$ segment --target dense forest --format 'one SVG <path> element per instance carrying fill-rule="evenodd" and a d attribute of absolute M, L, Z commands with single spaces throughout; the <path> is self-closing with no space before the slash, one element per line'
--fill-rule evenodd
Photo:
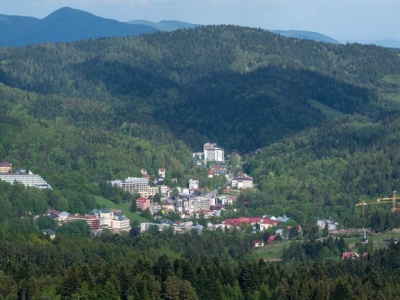
<path fill-rule="evenodd" d="M 2 211 L 0 222 L 0 298 L 5 299 L 207 299 L 369 299 L 373 298 L 394 299 L 400 296 L 398 275 L 399 245 L 391 240 L 388 246 L 374 251 L 372 244 L 368 243 L 361 251 L 368 251 L 368 255 L 355 260 L 339 261 L 339 256 L 348 249 L 342 239 L 317 239 L 313 231 L 304 229 L 304 242 L 295 241 L 283 252 L 282 263 L 268 262 L 251 255 L 251 240 L 261 237 L 261 233 L 243 233 L 236 229 L 228 233 L 206 231 L 200 235 L 195 232 L 175 235 L 171 229 L 161 232 L 152 230 L 142 236 L 134 230 L 128 233 L 118 234 L 104 233 L 94 237 L 85 223 L 75 222 L 58 227 L 52 220 L 45 217 L 27 214 L 22 218 L 18 217 L 21 209 L 28 209 L 35 213 L 43 208 L 46 201 L 53 201 L 52 191 L 43 191 L 32 188 L 28 189 L 18 184 L 13 186 L 0 182 L 0 203 Z M 41 231 L 42 226 L 55 228 L 57 236 L 52 240 Z"/>
<path fill-rule="evenodd" d="M 255 259 L 251 252 L 251 240 L 261 237 L 259 233 L 233 231 L 228 234 L 213 232 L 173 235 L 170 231 L 140 235 L 134 229 L 128 234 L 91 236 L 84 224 L 78 223 L 61 228 L 39 216 L 48 208 L 84 213 L 96 206 L 96 196 L 108 196 L 103 189 L 106 180 L 138 175 L 143 167 L 153 176 L 161 166 L 168 169 L 166 183 L 177 177 L 179 185 L 186 185 L 188 179 L 207 175 L 192 163 L 192 151 L 199 151 L 204 142 L 213 141 L 225 148 L 227 153 L 235 149 L 242 153 L 244 171 L 254 177 L 257 189 L 240 193 L 236 207 L 239 215 L 285 214 L 304 226 L 314 225 L 318 217 L 332 217 L 344 227 L 359 227 L 362 223 L 378 232 L 400 227 L 400 217 L 384 205 L 366 207 L 366 220 L 362 220 L 361 209 L 354 206 L 358 202 L 384 196 L 400 187 L 400 121 L 400 58 L 398 50 L 356 44 L 336 45 L 287 38 L 257 29 L 233 26 L 207 26 L 193 29 L 150 34 L 137 37 L 113 38 L 0 49 L 0 161 L 11 161 L 14 167 L 25 167 L 45 178 L 54 189 L 45 191 L 0 182 L 0 299 L 186 299 L 391 299 L 400 297 L 397 260 L 400 252 L 396 243 L 375 251 L 368 249 L 369 255 L 356 260 L 339 261 L 339 255 L 346 249 L 341 240 L 326 239 L 322 241 L 306 235 L 284 251 L 281 263 Z M 41 232 L 43 228 L 54 228 L 58 236 L 52 241 Z M 128 195 L 114 194 L 119 201 Z"/>
<path fill-rule="evenodd" d="M 397 50 L 356 44 L 336 45 L 287 38 L 257 29 L 232 26 L 207 26 L 133 37 L 90 40 L 66 44 L 47 44 L 18 48 L 0 49 L 1 130 L 0 156 L 5 160 L 14 161 L 14 165 L 28 167 L 42 174 L 57 188 L 96 193 L 97 182 L 139 173 L 140 168 L 147 168 L 153 175 L 160 166 L 167 167 L 169 176 L 184 181 L 197 174 L 191 163 L 190 150 L 199 151 L 204 142 L 215 141 L 228 151 L 235 149 L 244 154 L 262 147 L 268 147 L 245 164 L 245 171 L 254 176 L 261 192 L 252 196 L 252 209 L 261 207 L 284 214 L 282 203 L 289 204 L 285 209 L 295 213 L 297 221 L 308 222 L 320 216 L 333 216 L 349 225 L 359 223 L 354 216 L 354 204 L 363 197 L 367 199 L 385 195 L 396 189 L 398 178 L 397 138 L 399 129 L 396 113 L 400 107 L 398 95 L 400 87 L 400 58 Z"/>

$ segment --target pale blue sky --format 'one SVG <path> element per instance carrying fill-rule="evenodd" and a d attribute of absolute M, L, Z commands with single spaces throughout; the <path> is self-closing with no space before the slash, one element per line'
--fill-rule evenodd
<path fill-rule="evenodd" d="M 313 31 L 324 34 L 343 42 L 385 39 L 390 38 L 400 40 L 400 0 L 41 0 L 0 0 L 0 14 L 29 16 L 43 18 L 58 8 L 66 6 L 87 11 L 99 16 L 122 21 L 141 19 L 152 21 L 169 20 L 176 20 L 199 24 L 232 24 L 271 29 L 287 30 L 291 29 Z"/>

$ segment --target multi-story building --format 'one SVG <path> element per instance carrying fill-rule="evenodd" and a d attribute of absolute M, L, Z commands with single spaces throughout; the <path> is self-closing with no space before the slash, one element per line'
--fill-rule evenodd
<path fill-rule="evenodd" d="M 194 213 L 195 213 L 201 210 L 205 210 L 209 209 L 211 205 L 211 201 L 212 201 L 210 197 L 196 196 L 198 197 L 193 197 L 189 199 L 190 206 L 188 207 L 192 208 Z"/>
<path fill-rule="evenodd" d="M 165 178 L 166 172 L 165 168 L 159 168 L 158 172 L 158 176 L 161 178 Z"/>
<path fill-rule="evenodd" d="M 124 189 L 126 191 L 132 194 L 143 193 L 147 193 L 147 192 L 149 185 L 147 178 L 129 177 L 127 179 L 121 180 L 110 181 L 111 185 L 120 187 Z"/>
<path fill-rule="evenodd" d="M 330 219 L 325 219 L 317 220 L 317 225 L 320 229 L 324 229 L 327 225 L 329 231 L 332 230 L 336 230 L 339 224 L 333 220 L 329 218 Z"/>
<path fill-rule="evenodd" d="M 197 180 L 190 179 L 189 182 L 189 187 L 190 191 L 192 189 L 198 189 L 199 187 L 199 181 Z"/>
<path fill-rule="evenodd" d="M 204 152 L 204 161 L 206 162 L 211 161 L 224 162 L 224 149 L 217 147 L 217 144 L 213 143 L 206 143 L 203 148 Z"/>
<path fill-rule="evenodd" d="M 44 189 L 51 189 L 51 186 L 40 176 L 29 171 L 24 171 L 24 172 L 0 174 L 0 180 L 3 181 L 13 184 L 16 182 L 19 182 L 28 187 L 34 187 Z"/>
<path fill-rule="evenodd" d="M 100 222 L 100 228 L 110 228 L 112 227 L 112 223 L 113 215 L 114 215 L 112 210 L 108 208 L 102 208 L 100 209 L 94 209 L 89 212 L 89 215 L 95 215 L 99 218 Z"/>
<path fill-rule="evenodd" d="M 130 224 L 130 220 L 120 213 L 115 213 L 112 220 L 112 231 L 116 233 L 124 231 L 128 231 L 131 229 Z"/>
<path fill-rule="evenodd" d="M 100 227 L 100 220 L 98 216 L 94 215 L 87 215 L 73 214 L 69 214 L 67 218 L 66 219 L 67 222 L 71 222 L 79 220 L 84 221 L 90 226 L 91 231 L 98 231 Z"/>
<path fill-rule="evenodd" d="M 141 210 L 143 211 L 147 209 L 148 207 L 149 209 L 150 204 L 150 200 L 148 198 L 144 197 L 141 197 L 136 200 L 136 208 Z"/>
<path fill-rule="evenodd" d="M 232 186 L 232 188 L 244 189 L 249 188 L 253 188 L 253 179 L 251 176 L 245 175 L 241 175 L 243 176 L 234 177 L 231 184 Z"/>
<path fill-rule="evenodd" d="M 0 174 L 9 173 L 13 172 L 12 171 L 12 164 L 8 162 L 4 161 L 6 162 L 0 162 Z"/>
<path fill-rule="evenodd" d="M 127 178 L 123 180 L 118 180 L 110 181 L 111 185 L 120 187 L 126 191 L 132 194 L 139 194 L 144 197 L 153 196 L 158 193 L 160 193 L 159 187 L 153 187 L 149 186 L 149 178 L 127 177 L 129 178 Z"/>

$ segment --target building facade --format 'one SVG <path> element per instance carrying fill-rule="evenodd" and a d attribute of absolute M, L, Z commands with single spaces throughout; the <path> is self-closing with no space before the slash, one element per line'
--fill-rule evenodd
<path fill-rule="evenodd" d="M 69 214 L 66 220 L 67 222 L 71 222 L 79 220 L 84 221 L 90 226 L 91 231 L 98 231 L 100 228 L 100 218 L 95 215 L 87 215 L 73 214 Z"/>
<path fill-rule="evenodd" d="M 0 174 L 11 173 L 12 171 L 12 164 L 8 162 L 0 162 Z"/>
<path fill-rule="evenodd" d="M 211 161 L 224 162 L 224 149 L 217 147 L 217 144 L 215 143 L 207 143 L 203 145 L 204 157 L 204 161 L 206 162 Z"/>
<path fill-rule="evenodd" d="M 10 173 L 0 174 L 0 180 L 3 181 L 13 184 L 16 182 L 19 182 L 28 187 L 34 187 L 42 189 L 51 189 L 51 186 L 40 176 L 29 171 L 26 173 Z"/>

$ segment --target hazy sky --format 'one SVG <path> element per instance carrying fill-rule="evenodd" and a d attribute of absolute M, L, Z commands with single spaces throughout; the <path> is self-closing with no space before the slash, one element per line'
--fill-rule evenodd
<path fill-rule="evenodd" d="M 124 21 L 141 19 L 157 22 L 161 20 L 176 20 L 199 24 L 230 24 L 243 25 L 268 29 L 278 29 L 287 30 L 291 29 L 313 31 L 325 34 L 342 42 L 346 42 L 392 38 L 400 41 L 400 0 L 41 0 L 0 0 L 0 14 L 28 16 L 43 18 L 55 10 L 66 6 L 86 11 L 102 17 Z"/>

